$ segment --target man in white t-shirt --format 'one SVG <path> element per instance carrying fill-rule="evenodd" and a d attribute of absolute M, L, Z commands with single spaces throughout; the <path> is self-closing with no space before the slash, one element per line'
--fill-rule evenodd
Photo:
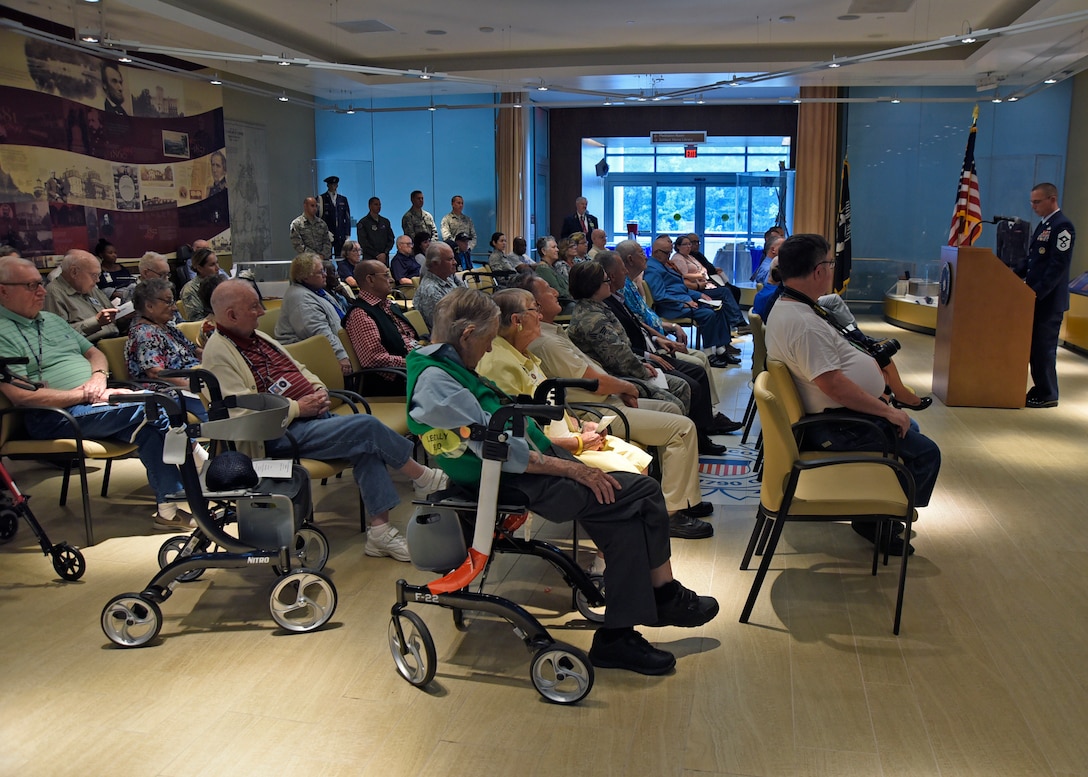
<path fill-rule="evenodd" d="M 828 423 L 807 429 L 801 447 L 812 450 L 849 451 L 882 450 L 887 442 L 886 436 L 848 423 L 836 423 L 836 416 L 871 416 L 887 433 L 899 436 L 899 455 L 915 479 L 917 506 L 925 506 L 929 502 L 940 467 L 940 450 L 934 442 L 920 433 L 917 425 L 904 411 L 888 404 L 884 377 L 875 359 L 854 345 L 818 312 L 814 300 L 831 289 L 835 263 L 830 244 L 818 234 L 794 235 L 779 246 L 778 267 L 784 289 L 766 326 L 768 357 L 783 362 L 790 370 L 807 414 L 827 413 Z M 854 523 L 854 530 L 872 541 L 876 527 L 870 523 Z M 902 551 L 902 539 L 895 537 L 890 548 L 894 554 Z"/>

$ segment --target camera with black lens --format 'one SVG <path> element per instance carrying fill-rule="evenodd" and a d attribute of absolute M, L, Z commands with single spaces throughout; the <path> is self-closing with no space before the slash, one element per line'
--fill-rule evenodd
<path fill-rule="evenodd" d="M 901 346 L 898 340 L 891 338 L 877 340 L 869 338 L 865 344 L 865 349 L 877 362 L 882 369 L 888 366 L 891 361 L 893 356 L 900 350 Z"/>

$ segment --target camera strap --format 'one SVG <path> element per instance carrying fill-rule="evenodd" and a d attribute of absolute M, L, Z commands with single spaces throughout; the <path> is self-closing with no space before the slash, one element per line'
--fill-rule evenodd
<path fill-rule="evenodd" d="M 783 295 L 808 305 L 818 317 L 822 319 L 837 332 L 852 346 L 861 352 L 872 358 L 872 354 L 862 346 L 859 342 L 849 335 L 848 331 L 836 323 L 829 312 L 815 301 L 803 293 L 782 283 L 781 287 Z"/>

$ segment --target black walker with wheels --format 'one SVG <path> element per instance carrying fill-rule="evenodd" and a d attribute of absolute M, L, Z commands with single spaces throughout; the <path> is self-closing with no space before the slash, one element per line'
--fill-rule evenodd
<path fill-rule="evenodd" d="M 473 430 L 483 441 L 481 481 L 477 503 L 452 499 L 422 502 L 409 527 L 409 547 L 416 566 L 448 573 L 427 585 L 412 585 L 401 579 L 397 581 L 397 601 L 392 608 L 387 637 L 398 674 L 415 687 L 425 687 L 434 677 L 437 661 L 434 641 L 422 617 L 408 608 L 411 604 L 439 606 L 453 610 L 455 626 L 464 629 L 464 610 L 489 613 L 508 621 L 533 655 L 529 673 L 534 687 L 547 701 L 570 705 L 581 701 L 591 691 L 595 675 L 589 658 L 581 649 L 553 639 L 543 625 L 524 608 L 500 596 L 468 590 L 475 580 L 481 588 L 495 550 L 541 557 L 555 567 L 571 587 L 578 611 L 590 621 L 602 622 L 605 600 L 602 578 L 586 574 L 572 558 L 550 543 L 515 538 L 514 533 L 527 517 L 526 508 L 497 504 L 502 461 L 508 457 L 508 438 L 523 435 L 525 417 L 553 420 L 562 418 L 562 407 L 514 404 L 495 411 L 486 430 Z M 462 529 L 472 523 L 472 546 L 466 551 Z"/>
<path fill-rule="evenodd" d="M 310 632 L 324 625 L 334 613 L 338 597 L 332 581 L 322 571 L 300 565 L 309 560 L 322 566 L 327 558 L 327 544 L 321 536 L 322 553 L 311 547 L 299 554 L 297 515 L 290 498 L 282 494 L 264 494 L 243 488 L 206 492 L 196 467 L 189 442 L 192 437 L 246 441 L 272 440 L 284 433 L 290 401 L 267 393 L 212 400 L 208 423 L 187 425 L 184 405 L 167 394 L 136 394 L 111 397 L 111 403 L 139 401 L 145 403 L 149 418 L 156 418 L 160 408 L 168 415 L 171 429 L 163 456 L 177 455 L 185 495 L 198 527 L 191 537 L 171 538 L 160 550 L 160 562 L 168 561 L 142 591 L 114 596 L 101 611 L 101 626 L 108 639 L 122 647 L 141 647 L 156 638 L 163 624 L 160 606 L 180 583 L 200 576 L 206 569 L 266 566 L 278 576 L 270 594 L 270 613 L 276 624 L 291 632 Z M 226 519 L 209 510 L 209 500 L 235 504 L 240 537 L 231 536 L 222 529 Z M 189 376 L 194 391 L 215 378 L 202 369 L 170 374 Z M 232 418 L 228 414 L 232 407 L 249 411 Z"/>
<path fill-rule="evenodd" d="M 54 569 L 64 581 L 77 581 L 84 575 L 86 565 L 84 557 L 79 549 L 65 542 L 53 544 L 29 507 L 29 497 L 20 491 L 4 465 L 0 460 L 0 485 L 4 489 L 0 496 L 0 543 L 7 543 L 17 534 L 19 517 L 24 519 L 36 536 L 44 555 L 51 556 Z M 13 374 L 9 366 L 28 364 L 28 358 L 0 358 L 0 382 L 12 384 L 23 389 L 33 391 L 42 385 Z"/>

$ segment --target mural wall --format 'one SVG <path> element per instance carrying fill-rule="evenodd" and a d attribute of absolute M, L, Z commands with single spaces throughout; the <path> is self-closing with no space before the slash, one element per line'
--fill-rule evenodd
<path fill-rule="evenodd" d="M 168 253 L 197 239 L 212 239 L 217 247 L 229 251 L 228 171 L 221 89 L 206 83 L 142 69 L 0 30 L 0 243 L 10 244 L 27 257 L 40 257 L 40 266 L 73 248 L 92 249 L 101 236 L 112 241 L 121 257 L 137 257 L 149 250 Z"/>

